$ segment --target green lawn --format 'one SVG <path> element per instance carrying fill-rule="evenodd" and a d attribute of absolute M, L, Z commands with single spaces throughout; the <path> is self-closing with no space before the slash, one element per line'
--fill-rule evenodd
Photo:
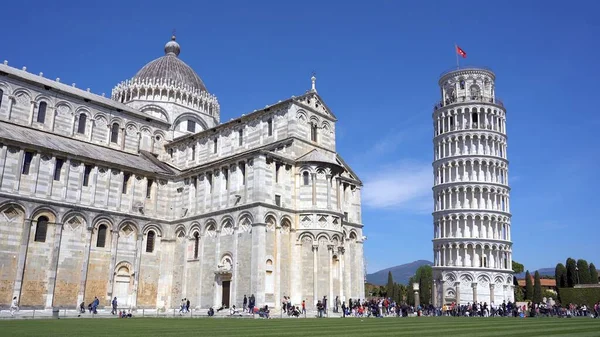
<path fill-rule="evenodd" d="M 565 319 L 547 318 L 460 318 L 444 317 L 430 318 L 422 318 L 346 319 L 273 319 L 269 320 L 255 319 L 210 319 L 206 318 L 192 319 L 173 318 L 93 319 L 30 320 L 10 320 L 0 321 L 0 335 L 13 337 L 26 336 L 80 336 L 84 337 L 103 336 L 138 336 L 142 337 L 157 336 L 234 336 L 239 337 L 262 336 L 378 336 L 432 336 L 436 337 L 457 336 L 479 337 L 488 336 L 600 336 L 600 319 L 580 318 Z"/>

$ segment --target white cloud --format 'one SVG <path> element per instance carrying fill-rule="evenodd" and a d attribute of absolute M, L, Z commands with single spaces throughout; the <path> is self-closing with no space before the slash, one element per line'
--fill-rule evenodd
<path fill-rule="evenodd" d="M 419 163 L 404 161 L 393 165 L 387 166 L 376 171 L 365 175 L 363 192 L 362 194 L 363 202 L 368 208 L 383 209 L 388 209 L 393 208 L 411 211 L 417 213 L 427 213 L 431 212 L 433 207 L 432 196 L 433 175 L 432 171 L 431 164 Z"/>

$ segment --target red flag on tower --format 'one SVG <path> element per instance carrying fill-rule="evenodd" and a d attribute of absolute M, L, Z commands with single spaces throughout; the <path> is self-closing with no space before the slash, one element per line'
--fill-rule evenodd
<path fill-rule="evenodd" d="M 468 57 L 467 56 L 466 52 L 457 45 L 456 46 L 456 50 L 457 54 L 461 55 L 464 58 Z"/>

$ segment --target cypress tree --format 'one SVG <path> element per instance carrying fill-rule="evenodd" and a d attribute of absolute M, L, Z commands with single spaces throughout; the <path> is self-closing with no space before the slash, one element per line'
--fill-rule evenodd
<path fill-rule="evenodd" d="M 591 279 L 590 275 L 589 268 L 587 261 L 583 259 L 579 259 L 577 262 L 578 275 L 579 279 L 579 284 L 587 284 L 591 283 Z"/>
<path fill-rule="evenodd" d="M 556 284 L 558 288 L 562 288 L 567 287 L 567 270 L 565 266 L 561 263 L 558 263 L 555 269 L 555 276 Z"/>
<path fill-rule="evenodd" d="M 540 275 L 538 271 L 536 271 L 534 275 L 534 279 L 533 298 L 533 303 L 534 303 L 538 304 L 542 302 L 543 298 L 541 284 Z"/>
<path fill-rule="evenodd" d="M 419 296 L 421 305 L 427 305 L 431 304 L 432 286 L 433 281 L 432 274 L 432 270 L 431 266 L 421 266 L 417 271 L 417 276 L 419 284 Z"/>
<path fill-rule="evenodd" d="M 528 300 L 533 300 L 533 286 L 531 278 L 531 276 L 528 270 L 527 269 L 525 276 L 526 282 L 525 295 L 525 299 Z"/>
<path fill-rule="evenodd" d="M 590 272 L 591 282 L 593 284 L 597 284 L 598 282 L 598 273 L 594 264 L 592 263 L 590 263 L 589 268 Z"/>
<path fill-rule="evenodd" d="M 577 279 L 576 262 L 574 259 L 570 258 L 569 257 L 566 261 L 567 279 L 567 287 L 573 287 L 576 283 L 577 285 Z"/>
<path fill-rule="evenodd" d="M 386 288 L 386 296 L 389 297 L 393 297 L 394 295 L 394 282 L 393 277 L 391 273 L 391 271 L 389 271 L 388 274 L 388 278 Z"/>
<path fill-rule="evenodd" d="M 407 298 L 407 304 L 409 305 L 413 305 L 415 304 L 414 300 L 414 296 L 413 283 L 415 280 L 414 276 L 409 279 L 409 282 L 407 288 L 407 294 L 406 292 Z"/>

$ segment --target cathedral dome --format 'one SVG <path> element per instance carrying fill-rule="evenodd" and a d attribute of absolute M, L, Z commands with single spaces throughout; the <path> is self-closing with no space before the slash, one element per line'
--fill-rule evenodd
<path fill-rule="evenodd" d="M 172 81 L 175 86 L 186 86 L 193 90 L 203 91 L 207 91 L 203 82 L 192 68 L 178 58 L 181 49 L 179 44 L 175 40 L 175 36 L 172 36 L 171 41 L 167 42 L 164 48 L 165 55 L 150 62 L 137 72 L 133 79 L 138 81 L 149 80 L 166 80 L 168 84 Z"/>

